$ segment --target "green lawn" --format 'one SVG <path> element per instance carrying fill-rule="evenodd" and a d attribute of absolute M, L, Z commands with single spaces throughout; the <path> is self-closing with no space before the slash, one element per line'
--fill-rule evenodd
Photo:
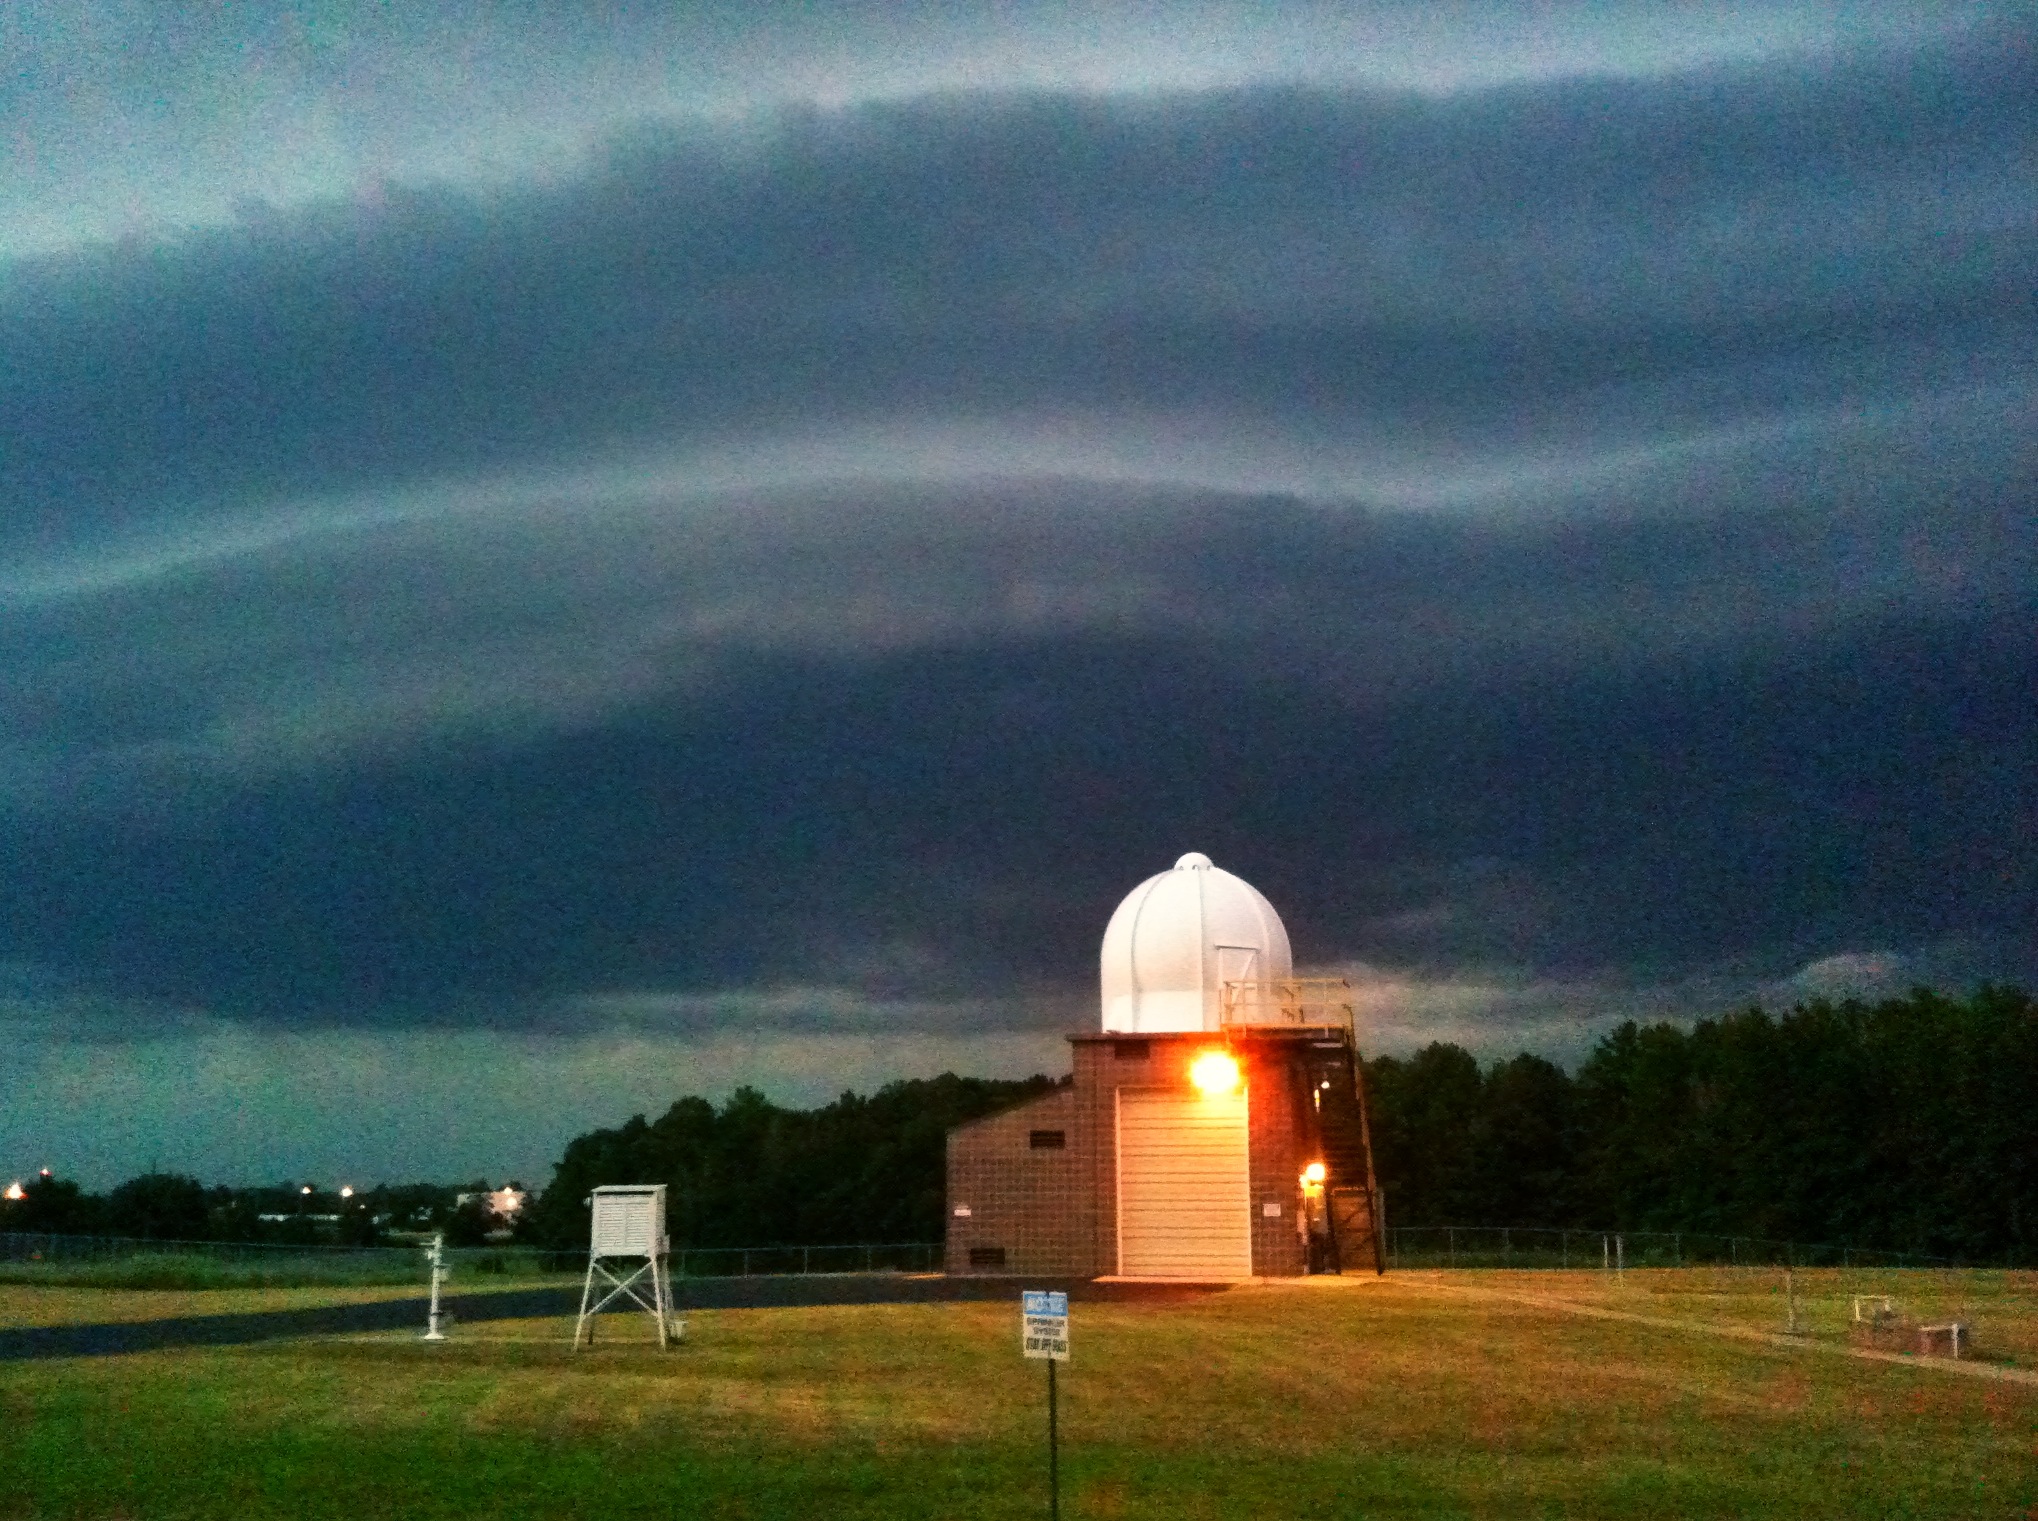
<path fill-rule="evenodd" d="M 1573 1314 L 1501 1295 L 1564 1298 L 1696 1321 L 1715 1295 L 1723 1325 L 1755 1315 L 1759 1284 L 1737 1297 L 1692 1275 L 1631 1273 L 1621 1285 L 1587 1274 L 1442 1274 L 1245 1287 L 1183 1304 L 1076 1304 L 1073 1362 L 1064 1369 L 1064 1514 L 1071 1517 L 1640 1516 L 2026 1516 L 2038 1502 L 2038 1387 Z M 1018 1356 L 1016 1302 L 692 1313 L 685 1347 L 660 1355 L 647 1322 L 616 1321 L 598 1351 L 571 1354 L 566 1321 L 472 1323 L 439 1348 L 399 1334 L 0 1367 L 0 1516 L 407 1516 L 1028 1517 L 1045 1515 L 1044 1373 Z M 1997 1345 L 2026 1344 L 2037 1313 L 2029 1286 L 1997 1279 L 1956 1290 L 1987 1306 Z"/>

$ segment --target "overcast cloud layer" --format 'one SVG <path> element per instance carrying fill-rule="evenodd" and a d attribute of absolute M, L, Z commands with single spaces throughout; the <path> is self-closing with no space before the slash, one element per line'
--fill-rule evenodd
<path fill-rule="evenodd" d="M 1494 8 L 1133 9 L 1101 31 L 1054 7 L 1001 11 L 995 23 L 854 7 L 557 19 L 168 23 L 118 7 L 50 9 L 0 28 L 12 69 L 0 266 L 0 1021 L 10 1033 L 0 1171 L 53 1158 L 108 1181 L 153 1160 L 231 1177 L 276 1171 L 536 1174 L 578 1128 L 746 1079 L 800 1101 L 903 1074 L 1055 1068 L 1058 1032 L 1092 1022 L 1095 944 L 1118 897 L 1185 849 L 1203 849 L 1269 893 L 1307 964 L 1353 977 L 1377 1049 L 1440 1039 L 1575 1058 L 1617 1020 L 2038 973 L 2037 533 L 2033 530 L 2038 187 L 2031 27 L 2012 10 L 1745 7 L 1698 28 L 1648 9 Z M 388 1122 L 343 1136 L 302 1076 L 327 1067 Z"/>

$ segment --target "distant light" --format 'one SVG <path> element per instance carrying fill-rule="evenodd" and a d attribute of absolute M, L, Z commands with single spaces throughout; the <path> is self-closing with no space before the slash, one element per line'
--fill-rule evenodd
<path fill-rule="evenodd" d="M 44 1167 L 39 1170 L 39 1176 L 46 1179 L 52 1176 L 51 1169 Z"/>
<path fill-rule="evenodd" d="M 343 1185 L 339 1191 L 339 1197 L 343 1199 L 349 1199 L 353 1197 L 355 1192 L 350 1185 Z"/>
<path fill-rule="evenodd" d="M 25 1189 L 20 1181 L 16 1179 L 10 1183 L 4 1193 L 4 1198 L 9 1201 L 21 1201 L 27 1197 Z"/>
<path fill-rule="evenodd" d="M 306 1196 L 313 1194 L 313 1189 L 310 1185 L 306 1185 L 301 1188 L 301 1193 Z"/>
<path fill-rule="evenodd" d="M 1321 1081 L 1319 1085 L 1320 1089 L 1327 1090 L 1331 1087 L 1331 1083 L 1328 1079 Z"/>
<path fill-rule="evenodd" d="M 1240 1072 L 1237 1061 L 1225 1051 L 1211 1050 L 1199 1055 L 1190 1068 L 1191 1081 L 1206 1094 L 1217 1095 L 1232 1092 L 1239 1086 Z"/>
<path fill-rule="evenodd" d="M 1306 1166 L 1301 1177 L 1305 1183 L 1314 1185 L 1323 1183 L 1327 1175 L 1325 1164 L 1319 1162 L 1312 1162 Z"/>

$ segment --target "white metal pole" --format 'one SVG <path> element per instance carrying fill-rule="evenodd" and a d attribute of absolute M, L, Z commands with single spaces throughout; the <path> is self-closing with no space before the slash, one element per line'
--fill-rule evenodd
<path fill-rule="evenodd" d="M 446 1340 L 441 1325 L 440 1298 L 444 1267 L 442 1234 L 436 1234 L 427 1253 L 430 1264 L 430 1295 L 428 1315 L 428 1328 L 423 1339 L 434 1342 Z"/>
<path fill-rule="evenodd" d="M 658 1324 L 660 1350 L 666 1350 L 669 1314 L 667 1290 L 662 1264 L 663 1260 L 662 1252 L 655 1249 L 650 1263 L 656 1317 Z M 654 1241 L 654 1247 L 663 1247 L 666 1243 L 660 1238 Z"/>

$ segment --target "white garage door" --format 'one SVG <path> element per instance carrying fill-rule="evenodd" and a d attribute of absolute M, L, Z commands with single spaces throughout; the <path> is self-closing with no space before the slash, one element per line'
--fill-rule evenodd
<path fill-rule="evenodd" d="M 1119 1273 L 1126 1276 L 1229 1280 L 1252 1276 L 1246 1092 L 1217 1097 L 1120 1089 L 1117 1094 L 1118 1223 Z"/>

